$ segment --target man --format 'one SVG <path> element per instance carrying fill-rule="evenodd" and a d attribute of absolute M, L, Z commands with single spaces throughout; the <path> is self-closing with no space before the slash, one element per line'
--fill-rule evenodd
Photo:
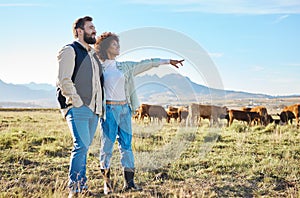
<path fill-rule="evenodd" d="M 59 70 L 57 82 L 59 101 L 62 114 L 66 119 L 73 138 L 73 148 L 70 159 L 69 178 L 68 186 L 70 190 L 69 198 L 81 192 L 85 192 L 87 189 L 86 165 L 88 148 L 92 142 L 98 124 L 99 116 L 102 116 L 102 95 L 103 81 L 101 65 L 95 54 L 94 50 L 90 45 L 96 43 L 96 32 L 95 27 L 92 22 L 92 18 L 88 16 L 75 20 L 73 28 L 73 33 L 76 40 L 72 43 L 63 47 L 58 56 Z"/>

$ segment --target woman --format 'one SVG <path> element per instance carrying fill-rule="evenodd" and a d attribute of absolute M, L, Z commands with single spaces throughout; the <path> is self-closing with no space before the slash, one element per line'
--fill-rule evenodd
<path fill-rule="evenodd" d="M 110 162 L 112 155 L 114 142 L 117 138 L 121 157 L 121 163 L 124 170 L 124 184 L 123 191 L 137 190 L 141 190 L 134 182 L 134 158 L 132 150 L 132 139 L 131 116 L 131 112 L 139 106 L 134 84 L 134 76 L 135 76 L 154 67 L 164 64 L 170 64 L 178 68 L 178 64 L 181 65 L 184 60 L 174 60 L 156 59 L 146 60 L 139 62 L 116 62 L 115 58 L 119 55 L 120 51 L 119 39 L 116 34 L 110 32 L 106 32 L 97 38 L 95 49 L 99 58 L 102 61 L 104 81 L 104 90 L 106 101 L 105 113 L 106 119 L 101 121 L 103 132 L 101 136 L 100 165 L 104 180 L 104 193 L 109 194 L 113 192 L 110 180 Z"/>

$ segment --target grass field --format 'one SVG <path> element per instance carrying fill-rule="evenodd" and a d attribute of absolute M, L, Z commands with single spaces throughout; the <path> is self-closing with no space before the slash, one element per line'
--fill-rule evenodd
<path fill-rule="evenodd" d="M 112 164 L 112 178 L 116 192 L 110 197 L 300 197 L 300 131 L 295 125 L 279 126 L 274 125 L 249 127 L 236 121 L 231 127 L 210 128 L 205 121 L 199 128 L 186 128 L 176 124 L 163 123 L 146 125 L 141 123 L 133 123 L 134 135 L 133 146 L 136 162 L 136 183 L 143 187 L 144 191 L 124 194 L 118 192 L 122 187 L 123 183 L 122 172 L 119 160 L 119 153 L 116 146 Z M 50 109 L 33 111 L 16 109 L 15 111 L 0 111 L 0 180 L 1 190 L 0 197 L 66 197 L 68 193 L 67 186 L 69 159 L 72 147 L 72 140 L 66 123 L 62 118 L 59 111 Z M 103 196 L 103 181 L 100 173 L 98 160 L 100 140 L 100 131 L 99 128 L 89 152 L 87 171 L 88 184 L 95 197 Z"/>

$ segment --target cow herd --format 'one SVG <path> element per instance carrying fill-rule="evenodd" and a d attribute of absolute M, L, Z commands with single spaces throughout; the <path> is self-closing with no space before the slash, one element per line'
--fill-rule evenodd
<path fill-rule="evenodd" d="M 284 107 L 281 112 L 276 114 L 276 116 L 268 114 L 267 108 L 263 106 L 247 107 L 243 107 L 239 110 L 235 109 L 229 109 L 225 106 L 220 106 L 200 104 L 193 103 L 187 106 L 169 106 L 166 110 L 163 106 L 159 105 L 141 104 L 139 108 L 135 112 L 134 119 L 142 121 L 146 119 L 150 121 L 150 122 L 156 120 L 159 122 L 166 118 L 166 122 L 170 123 L 171 119 L 176 121 L 180 123 L 183 120 L 185 120 L 186 126 L 199 126 L 201 122 L 201 119 L 209 119 L 210 126 L 219 124 L 220 120 L 225 119 L 227 120 L 227 126 L 230 126 L 234 120 L 246 122 L 249 125 L 262 125 L 266 126 L 270 123 L 281 124 L 292 124 L 293 119 L 296 119 L 296 124 L 299 125 L 299 120 L 300 104 L 296 104 Z"/>

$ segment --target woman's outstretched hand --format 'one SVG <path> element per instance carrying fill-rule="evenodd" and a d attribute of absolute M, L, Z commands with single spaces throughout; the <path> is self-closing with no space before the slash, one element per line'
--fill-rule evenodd
<path fill-rule="evenodd" d="M 184 59 L 182 60 L 170 60 L 170 64 L 176 67 L 176 68 L 180 68 L 179 67 L 178 65 L 183 66 L 182 61 L 183 63 Z"/>

